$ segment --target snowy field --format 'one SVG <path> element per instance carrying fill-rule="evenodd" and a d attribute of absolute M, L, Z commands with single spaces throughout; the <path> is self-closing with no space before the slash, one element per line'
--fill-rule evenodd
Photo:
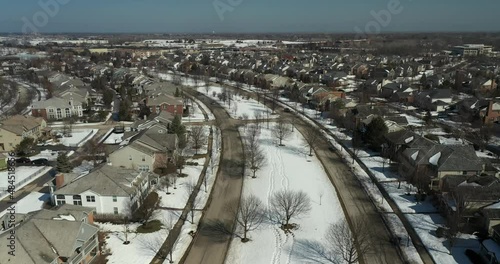
<path fill-rule="evenodd" d="M 72 147 L 78 147 L 82 146 L 85 142 L 91 139 L 98 131 L 98 129 L 74 129 L 71 134 L 73 136 L 69 137 L 63 137 L 59 139 L 61 144 L 65 146 Z"/>
<path fill-rule="evenodd" d="M 231 117 L 235 119 L 246 119 L 250 120 L 255 119 L 255 114 L 258 113 L 261 115 L 261 118 L 276 118 L 278 115 L 271 115 L 271 110 L 262 104 L 258 103 L 256 100 L 244 98 L 243 96 L 233 93 L 233 98 L 229 106 L 229 99 L 224 102 L 218 98 L 218 94 L 222 93 L 223 88 L 216 86 L 209 86 L 208 96 L 217 101 L 220 105 L 224 107 Z M 206 95 L 208 94 L 204 87 L 197 88 L 198 92 L 202 93 Z M 216 95 L 214 97 L 214 91 Z"/>
<path fill-rule="evenodd" d="M 191 157 L 196 154 L 207 154 L 209 136 L 210 132 L 210 126 L 188 126 L 186 127 L 187 133 L 187 138 L 188 140 L 186 146 L 181 154 L 186 157 Z M 197 128 L 201 127 L 203 135 L 206 139 L 201 144 L 198 149 L 194 149 L 194 143 L 191 137 L 190 136 L 191 131 L 194 127 L 198 127 Z"/>
<path fill-rule="evenodd" d="M 306 263 L 300 256 L 301 252 L 296 248 L 296 244 L 308 239 L 320 242 L 323 238 L 326 230 L 330 224 L 344 219 L 344 215 L 335 190 L 318 159 L 314 156 L 309 158 L 307 150 L 304 146 L 302 135 L 295 130 L 290 138 L 284 141 L 285 146 L 277 146 L 277 140 L 273 138 L 271 130 L 262 128 L 259 141 L 266 156 L 267 163 L 263 169 L 257 172 L 257 179 L 251 178 L 251 172 L 247 170 L 244 184 L 243 197 L 253 194 L 262 199 L 264 204 L 268 204 L 268 199 L 277 191 L 284 190 L 303 191 L 308 194 L 311 201 L 312 210 L 306 216 L 290 221 L 299 225 L 298 230 L 293 230 L 293 235 L 286 235 L 277 224 L 263 223 L 261 228 L 248 234 L 251 241 L 243 244 L 239 238 L 233 238 L 226 263 L 230 264 L 235 263 L 241 264 L 250 263 Z"/>

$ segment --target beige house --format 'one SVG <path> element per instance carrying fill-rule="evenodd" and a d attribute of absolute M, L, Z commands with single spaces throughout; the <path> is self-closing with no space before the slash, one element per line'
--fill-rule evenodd
<path fill-rule="evenodd" d="M 177 148 L 178 140 L 176 134 L 167 134 L 167 128 L 161 124 L 157 124 L 142 132 L 137 139 L 113 152 L 108 156 L 112 166 L 143 171 L 153 171 L 157 162 L 161 159 L 168 159 L 174 155 Z"/>
<path fill-rule="evenodd" d="M 13 151 L 16 145 L 17 145 L 25 138 L 30 137 L 36 140 L 43 135 L 45 128 L 46 130 L 47 124 L 43 118 L 37 118 L 30 116 L 15 115 L 7 119 L 0 122 L 0 151 L 8 152 L 9 151 Z"/>

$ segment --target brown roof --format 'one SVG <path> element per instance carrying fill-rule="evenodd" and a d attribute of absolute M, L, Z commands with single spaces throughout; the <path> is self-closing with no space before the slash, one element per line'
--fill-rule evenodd
<path fill-rule="evenodd" d="M 42 120 L 41 118 L 37 118 L 30 116 L 15 115 L 1 122 L 1 128 L 14 133 L 17 135 L 22 135 L 23 132 L 31 130 L 41 125 Z"/>

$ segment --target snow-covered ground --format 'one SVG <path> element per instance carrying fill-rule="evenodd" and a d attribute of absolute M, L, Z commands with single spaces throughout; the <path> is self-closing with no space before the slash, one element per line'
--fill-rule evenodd
<path fill-rule="evenodd" d="M 208 116 L 208 120 L 213 120 L 216 118 L 215 117 L 209 109 L 202 102 L 195 98 L 192 103 L 190 109 L 190 113 L 188 117 L 183 117 L 182 120 L 184 122 L 195 122 L 206 121 L 204 114 L 202 110 L 202 108 L 206 112 Z"/>
<path fill-rule="evenodd" d="M 156 252 L 165 240 L 169 232 L 168 225 L 172 223 L 167 220 L 172 219 L 171 212 L 164 210 L 160 210 L 157 215 L 154 216 L 154 219 L 161 221 L 164 225 L 161 230 L 157 232 L 144 234 L 135 232 L 139 224 L 131 224 L 129 227 L 130 232 L 128 235 L 128 239 L 131 243 L 127 245 L 122 244 L 125 240 L 125 225 L 115 225 L 107 223 L 96 223 L 102 231 L 110 232 L 106 238 L 105 249 L 110 251 L 111 255 L 107 257 L 108 262 L 109 264 L 148 263 L 153 259 L 156 254 Z"/>
<path fill-rule="evenodd" d="M 110 133 L 104 141 L 103 143 L 106 144 L 118 144 L 122 142 L 123 140 L 124 133 Z"/>
<path fill-rule="evenodd" d="M 359 150 L 358 155 L 362 161 L 370 170 L 388 193 L 391 198 L 403 213 L 424 243 L 426 247 L 438 250 L 430 250 L 431 257 L 438 263 L 470 263 L 464 255 L 465 246 L 459 244 L 450 252 L 443 244 L 444 239 L 438 238 L 435 234 L 435 229 L 443 224 L 444 220 L 438 217 L 437 210 L 431 203 L 431 201 L 417 202 L 414 195 L 417 188 L 404 182 L 399 187 L 398 175 L 390 169 L 382 169 L 388 164 L 383 164 L 383 159 L 375 153 L 369 153 L 363 150 Z M 385 212 L 391 212 L 393 211 L 382 196 L 380 191 L 374 184 L 370 184 L 371 180 L 364 170 L 355 161 L 352 165 L 356 175 L 360 180 L 371 197 L 375 201 L 380 200 L 375 204 L 382 210 L 391 210 Z M 328 124 L 328 120 L 317 119 L 314 110 L 306 110 L 305 113 L 326 127 L 334 134 L 342 140 L 344 144 L 351 148 L 350 137 L 334 126 Z M 392 232 L 402 238 L 409 237 L 400 220 L 394 214 L 384 214 L 386 222 L 388 222 Z M 402 245 L 407 243 L 403 241 L 400 247 L 412 263 L 420 263 L 422 262 L 410 240 L 408 246 Z M 330 140 L 333 146 L 337 149 L 339 153 L 347 162 L 352 160 L 349 154 L 330 136 L 324 133 Z M 461 237 L 465 237 L 465 243 L 475 250 L 477 241 L 473 236 L 462 234 Z M 414 126 L 418 124 L 417 120 L 412 120 Z M 309 119 L 304 118 L 306 121 L 311 122 Z"/>
<path fill-rule="evenodd" d="M 209 86 L 208 94 L 204 87 L 199 87 L 197 92 L 203 93 L 213 99 L 217 101 L 220 105 L 224 107 L 231 117 L 237 119 L 243 119 L 245 118 L 250 120 L 255 119 L 255 114 L 257 113 L 261 115 L 261 118 L 276 118 L 277 115 L 271 115 L 271 110 L 262 104 L 253 99 L 248 99 L 238 94 L 233 94 L 233 98 L 229 106 L 229 100 L 223 101 L 219 99 L 217 95 L 223 92 L 223 88 L 216 86 Z"/>
<path fill-rule="evenodd" d="M 59 139 L 60 141 L 59 143 L 65 146 L 72 147 L 78 147 L 82 146 L 85 142 L 91 139 L 98 131 L 98 129 L 73 129 L 72 134 L 71 132 L 72 137 L 63 137 Z"/>
<path fill-rule="evenodd" d="M 54 161 L 57 160 L 58 154 L 58 152 L 56 151 L 48 150 L 44 150 L 39 153 L 39 154 L 29 157 L 32 161 L 36 159 L 42 159 L 42 158 L 46 159 L 50 161 Z"/>
<path fill-rule="evenodd" d="M 16 203 L 16 213 L 24 214 L 29 213 L 35 211 L 41 210 L 44 203 L 50 201 L 50 194 L 47 193 L 33 192 L 20 200 Z M 0 217 L 1 217 L 7 213 L 7 210 L 0 212 Z"/>
<path fill-rule="evenodd" d="M 450 252 L 450 245 L 448 240 L 444 238 L 438 238 L 436 235 L 437 228 L 444 226 L 445 220 L 438 214 L 406 214 L 406 216 L 421 239 L 426 248 L 428 249 L 435 263 L 456 263 L 460 264 L 471 263 L 469 259 L 465 254 L 465 249 L 472 249 L 477 252 L 480 247 L 477 237 L 470 235 L 462 234 L 455 239 L 455 244 L 451 250 L 451 255 Z"/>
<path fill-rule="evenodd" d="M 183 156 L 190 157 L 196 154 L 205 154 L 207 153 L 208 143 L 210 131 L 210 126 L 186 126 L 188 141 L 185 148 L 182 153 Z M 203 135 L 205 138 L 204 142 L 201 144 L 197 150 L 194 147 L 194 145 L 191 137 L 190 136 L 191 131 L 194 127 L 198 127 L 197 128 L 201 127 Z"/>
<path fill-rule="evenodd" d="M 172 179 L 172 186 L 168 188 L 169 194 L 167 194 L 167 188 L 160 189 L 158 193 L 160 194 L 161 200 L 160 207 L 172 208 L 181 210 L 185 207 L 191 193 L 198 180 L 203 169 L 206 158 L 196 159 L 197 160 L 189 159 L 188 158 L 187 162 L 197 162 L 199 165 L 186 165 L 182 172 L 188 176 L 184 177 L 177 177 L 177 179 Z"/>
<path fill-rule="evenodd" d="M 178 210 L 173 210 L 159 209 L 153 218 L 162 222 L 164 226 L 162 230 L 149 234 L 141 234 L 133 232 L 129 235 L 130 245 L 123 245 L 125 234 L 123 225 L 115 225 L 104 223 L 98 223 L 99 227 L 105 231 L 111 232 L 106 240 L 106 248 L 110 250 L 112 255 L 108 257 L 108 263 L 123 264 L 149 263 L 155 255 L 155 252 L 165 240 L 169 231 L 168 227 L 174 225 L 179 219 L 181 212 Z M 186 190 L 187 184 L 192 182 L 196 183 L 200 175 L 205 159 L 195 160 L 201 165 L 197 166 L 188 166 L 182 171 L 189 176 L 177 179 L 177 191 L 170 187 L 171 195 L 166 195 L 166 189 L 158 189 L 157 191 L 161 198 L 161 206 L 183 209 L 186 204 L 188 196 Z M 200 209 L 204 208 L 206 204 L 214 183 L 216 174 L 218 168 L 220 153 L 219 149 L 222 141 L 220 131 L 215 129 L 212 155 L 212 159 L 209 164 L 206 176 L 206 190 L 203 184 L 198 194 L 196 208 Z M 187 250 L 192 240 L 192 236 L 188 234 L 191 231 L 196 231 L 201 217 L 201 212 L 195 211 L 192 224 L 190 215 L 182 227 L 181 232 L 173 248 L 172 257 L 176 264 Z M 139 224 L 135 223 L 130 225 L 130 230 L 135 231 Z M 164 263 L 169 263 L 170 259 L 168 257 Z"/>
<path fill-rule="evenodd" d="M 17 191 L 34 180 L 40 177 L 52 169 L 51 167 L 38 167 L 24 166 L 16 167 L 15 174 L 15 184 L 16 188 L 15 191 Z M 9 184 L 7 180 L 8 176 L 8 172 L 3 170 L 0 174 L 0 179 L 5 179 L 0 182 L 0 200 L 6 197 L 10 194 L 6 192 Z"/>
<path fill-rule="evenodd" d="M 301 218 L 290 221 L 299 225 L 298 229 L 287 235 L 280 229 L 278 224 L 263 223 L 259 229 L 248 234 L 251 241 L 243 243 L 237 237 L 232 240 L 226 263 L 305 263 L 305 260 L 299 257 L 299 253 L 294 246 L 298 242 L 310 239 L 319 242 L 323 239 L 325 232 L 330 224 L 345 219 L 342 209 L 335 190 L 324 170 L 319 160 L 315 157 L 309 157 L 307 150 L 304 146 L 302 135 L 295 130 L 291 136 L 283 142 L 286 146 L 277 146 L 277 140 L 272 135 L 271 129 L 266 129 L 264 125 L 259 138 L 259 142 L 265 154 L 267 163 L 257 174 L 257 178 L 253 179 L 250 171 L 246 171 L 246 176 L 244 182 L 243 197 L 253 194 L 262 199 L 264 204 L 268 205 L 268 200 L 275 192 L 283 190 L 303 191 L 309 195 L 312 210 Z"/>

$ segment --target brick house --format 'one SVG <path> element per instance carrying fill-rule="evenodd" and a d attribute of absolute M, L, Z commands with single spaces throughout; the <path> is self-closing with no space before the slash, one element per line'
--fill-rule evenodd
<path fill-rule="evenodd" d="M 178 98 L 168 95 L 162 94 L 157 95 L 152 95 L 145 99 L 145 104 L 150 110 L 152 114 L 159 114 L 162 110 L 170 113 L 174 115 L 182 115 L 184 110 L 184 104 L 182 100 Z"/>
<path fill-rule="evenodd" d="M 487 108 L 485 108 L 480 111 L 480 115 L 482 119 L 484 124 L 490 124 L 494 122 L 500 121 L 500 102 L 498 102 L 490 101 Z"/>

